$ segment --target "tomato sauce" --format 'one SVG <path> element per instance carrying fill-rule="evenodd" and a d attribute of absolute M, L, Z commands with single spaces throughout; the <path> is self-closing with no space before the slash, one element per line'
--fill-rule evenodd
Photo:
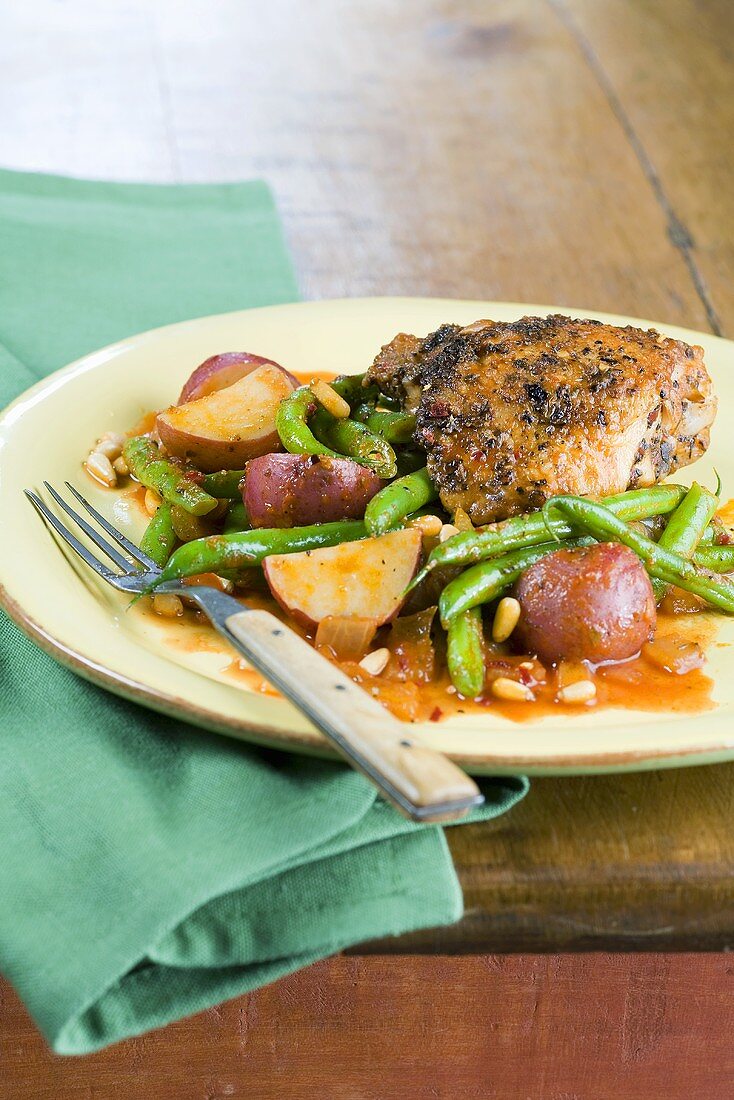
<path fill-rule="evenodd" d="M 133 437 L 150 433 L 155 429 L 157 415 L 157 411 L 149 411 L 143 415 L 138 423 L 127 432 L 128 436 Z"/>
<path fill-rule="evenodd" d="M 476 701 L 459 696 L 448 677 L 442 644 L 435 645 L 433 678 L 426 683 L 424 670 L 398 659 L 389 627 L 381 628 L 371 648 L 393 645 L 390 661 L 379 677 L 367 674 L 355 660 L 336 663 L 398 718 L 413 722 L 440 721 L 460 714 L 493 713 L 521 724 L 548 715 L 572 718 L 591 709 L 623 708 L 647 712 L 700 713 L 712 708 L 712 679 L 705 673 L 704 652 L 716 635 L 715 617 L 710 614 L 659 613 L 656 639 L 698 650 L 697 666 L 679 675 L 664 668 L 643 653 L 623 663 L 592 669 L 585 665 L 571 671 L 570 679 L 591 679 L 596 686 L 596 697 L 588 703 L 573 705 L 558 702 L 557 695 L 566 670 L 544 669 L 526 655 L 512 653 L 508 646 L 487 645 L 487 689 Z M 160 619 L 148 608 L 141 608 L 141 614 L 152 615 L 170 648 L 185 652 L 216 652 L 222 655 L 221 673 L 247 690 L 277 698 L 278 692 L 242 659 L 231 656 L 231 650 L 199 611 L 189 609 L 177 620 Z M 535 698 L 532 702 L 500 700 L 491 693 L 491 681 L 498 675 L 506 675 L 529 684 Z M 264 592 L 248 592 L 242 599 L 243 604 L 268 610 L 312 643 L 314 635 L 290 620 L 277 603 Z M 521 664 L 533 666 L 523 671 Z"/>

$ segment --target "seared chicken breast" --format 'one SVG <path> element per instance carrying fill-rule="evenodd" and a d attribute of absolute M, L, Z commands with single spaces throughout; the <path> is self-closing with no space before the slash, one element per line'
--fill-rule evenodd
<path fill-rule="evenodd" d="M 547 499 L 562 492 L 599 497 L 654 484 L 699 457 L 706 449 L 717 406 L 701 348 L 633 327 L 616 327 L 592 320 L 573 320 L 559 314 L 543 318 L 526 317 L 511 323 L 480 320 L 467 327 L 448 324 L 424 338 L 400 333 L 379 352 L 364 383 L 374 382 L 417 416 L 416 441 L 426 451 L 428 468 L 450 513 L 461 506 L 478 525 L 537 508 Z"/>

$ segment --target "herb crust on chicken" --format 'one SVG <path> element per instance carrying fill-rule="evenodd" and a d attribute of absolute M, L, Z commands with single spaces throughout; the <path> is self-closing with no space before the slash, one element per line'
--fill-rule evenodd
<path fill-rule="evenodd" d="M 511 323 L 481 320 L 465 327 L 448 323 L 424 338 L 399 333 L 377 356 L 364 382 L 373 382 L 417 416 L 415 441 L 426 450 L 428 470 L 439 490 L 442 503 L 451 512 L 462 507 L 478 525 L 534 509 L 559 492 L 599 497 L 654 484 L 705 452 L 717 406 L 701 348 L 662 336 L 658 332 L 552 315 L 544 318 L 528 316 Z"/>

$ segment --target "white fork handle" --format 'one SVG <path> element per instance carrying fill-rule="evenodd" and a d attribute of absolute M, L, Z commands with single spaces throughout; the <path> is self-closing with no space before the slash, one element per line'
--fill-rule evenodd
<path fill-rule="evenodd" d="M 481 804 L 483 798 L 474 781 L 445 756 L 417 743 L 410 735 L 409 726 L 400 723 L 379 703 L 298 635 L 269 612 L 253 609 L 230 615 L 225 621 L 226 628 L 244 656 L 312 721 L 356 768 L 372 779 L 387 798 L 407 816 L 420 821 L 452 820 L 463 816 L 474 806 Z"/>

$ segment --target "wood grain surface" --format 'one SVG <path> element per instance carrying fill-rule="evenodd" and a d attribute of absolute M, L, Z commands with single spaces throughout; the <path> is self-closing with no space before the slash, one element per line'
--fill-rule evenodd
<path fill-rule="evenodd" d="M 105 178 L 202 181 L 263 176 L 275 189 L 304 297 L 411 294 L 524 300 L 627 313 L 734 336 L 734 67 L 732 63 L 734 8 L 728 0 L 486 0 L 269 1 L 127 0 L 105 4 L 29 0 L 0 8 L 0 165 Z M 335 960 L 243 1000 L 155 1035 L 75 1064 L 50 1060 L 7 987 L 0 1005 L 0 1097 L 273 1096 L 499 1097 L 564 1100 L 733 1095 L 727 957 L 593 957 Z M 535 781 L 528 800 L 498 822 L 452 830 L 449 838 L 466 895 L 467 916 L 456 928 L 363 948 L 385 952 L 719 949 L 734 947 L 734 835 L 731 827 L 734 766 L 625 776 Z"/>
<path fill-rule="evenodd" d="M 459 925 L 365 946 L 361 951 L 442 951 L 697 950 L 731 950 L 734 945 L 734 865 L 731 824 L 734 813 L 734 766 L 715 766 L 677 771 L 645 772 L 638 775 L 534 780 L 529 796 L 507 816 L 490 823 L 449 830 L 447 835 L 464 890 L 467 915 Z"/>
<path fill-rule="evenodd" d="M 332 0 L 273 0 L 267 5 L 189 0 L 134 0 L 108 5 L 35 0 L 0 12 L 0 164 L 102 177 L 203 180 L 264 176 L 276 190 L 304 295 L 424 294 L 528 300 L 624 312 L 734 335 L 733 68 L 730 57 L 734 10 L 727 0 L 495 0 L 411 0 L 345 4 Z M 529 799 L 506 820 L 451 832 L 450 839 L 467 897 L 468 916 L 458 928 L 413 938 L 399 950 L 553 950 L 561 948 L 721 948 L 734 945 L 734 839 L 730 828 L 734 766 L 632 776 L 536 781 Z"/>
<path fill-rule="evenodd" d="M 2 1051 L 0 1100 L 245 1100 L 308 1100 L 565 1100 L 726 1100 L 734 1094 L 734 1049 L 730 1042 L 734 964 L 727 956 L 593 955 L 336 959 L 321 963 L 253 994 L 86 1058 L 62 1059 L 49 1055 L 19 1001 L 8 991 L 0 1002 L 5 1034 L 13 1035 Z"/>

